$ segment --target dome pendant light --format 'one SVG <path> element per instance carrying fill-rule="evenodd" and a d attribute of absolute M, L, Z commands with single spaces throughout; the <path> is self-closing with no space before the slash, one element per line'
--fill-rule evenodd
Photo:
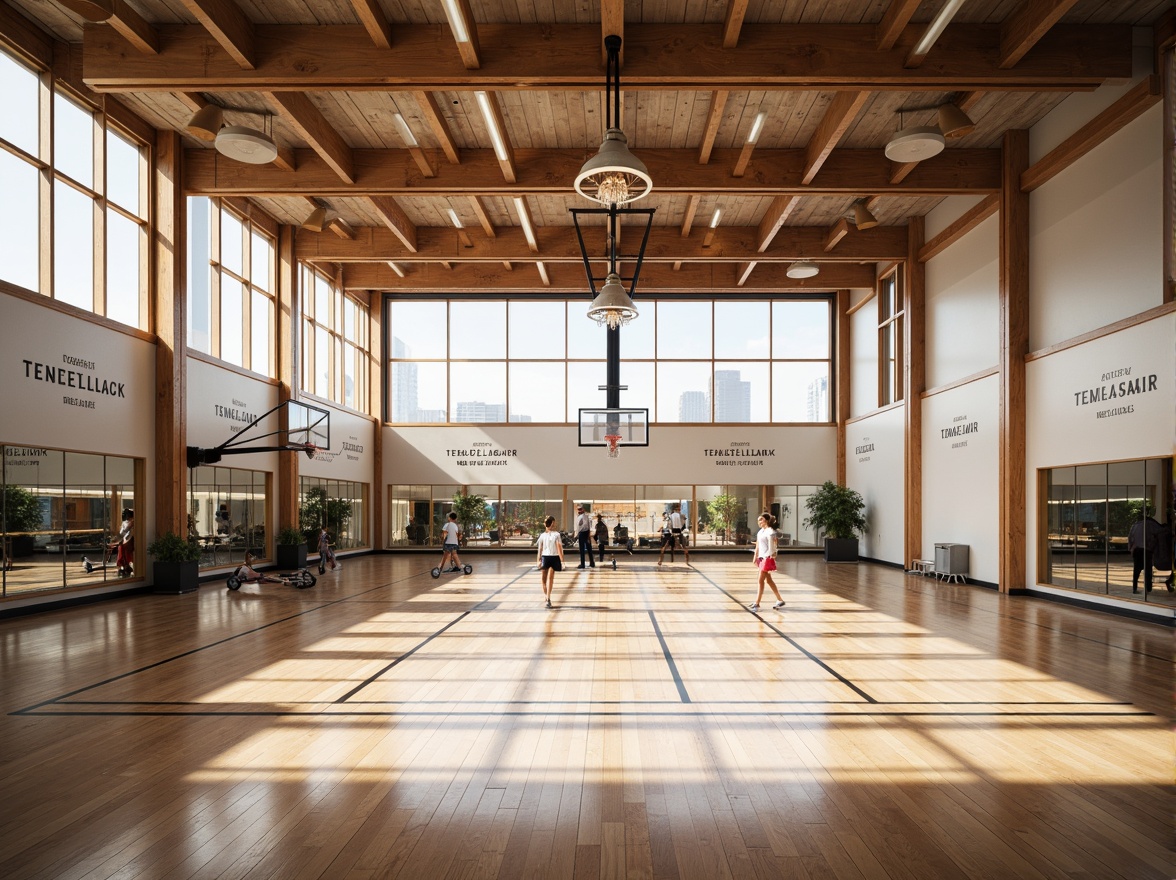
<path fill-rule="evenodd" d="M 903 128 L 902 111 L 899 111 L 900 119 L 900 130 L 893 135 L 884 150 L 886 157 L 892 161 L 903 163 L 918 162 L 931 158 L 939 154 L 945 148 L 945 138 L 936 126 L 915 126 Z"/>
<path fill-rule="evenodd" d="M 619 58 L 621 37 L 609 34 L 604 41 L 607 52 L 606 79 L 606 133 L 598 152 L 583 165 L 573 184 L 577 192 L 590 200 L 606 205 L 625 205 L 644 197 L 652 190 L 652 180 L 645 165 L 629 151 L 626 137 L 621 129 L 620 111 Z"/>
<path fill-rule="evenodd" d="M 215 136 L 215 147 L 218 152 L 227 157 L 248 164 L 260 165 L 272 162 L 278 155 L 277 145 L 268 133 L 246 126 L 235 125 L 222 127 Z"/>
<path fill-rule="evenodd" d="M 635 306 L 625 289 L 618 273 L 610 272 L 607 276 L 604 284 L 590 306 L 587 315 L 599 325 L 606 325 L 611 330 L 628 323 L 639 314 Z"/>

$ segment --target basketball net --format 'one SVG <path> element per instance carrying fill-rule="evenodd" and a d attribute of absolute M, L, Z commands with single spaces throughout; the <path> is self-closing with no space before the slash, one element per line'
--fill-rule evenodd
<path fill-rule="evenodd" d="M 621 439 L 621 435 L 613 434 L 607 434 L 604 438 L 608 444 L 608 457 L 613 458 L 617 458 L 619 454 L 618 444 Z"/>

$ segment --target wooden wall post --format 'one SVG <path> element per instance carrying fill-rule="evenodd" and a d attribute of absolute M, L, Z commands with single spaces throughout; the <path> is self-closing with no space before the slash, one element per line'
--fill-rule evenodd
<path fill-rule="evenodd" d="M 998 427 L 999 437 L 999 533 L 1000 537 L 999 588 L 1001 592 L 1021 591 L 1025 588 L 1026 542 L 1026 357 L 1029 347 L 1029 195 L 1020 186 L 1021 175 L 1029 167 L 1029 136 L 1026 130 L 1005 131 L 1002 152 L 1002 177 L 999 219 L 999 348 L 1000 394 Z"/>
<path fill-rule="evenodd" d="M 382 410 L 384 369 L 383 346 L 384 333 L 383 318 L 384 295 L 378 291 L 370 291 L 368 297 L 369 317 L 368 347 L 369 351 L 369 402 L 368 411 L 374 420 L 372 465 L 373 473 L 371 495 L 368 506 L 371 511 L 371 545 L 373 549 L 382 549 L 388 546 L 389 536 L 385 534 L 385 526 L 383 514 L 383 502 L 386 498 L 386 491 L 383 481 L 383 459 L 382 450 L 384 415 Z"/>
<path fill-rule="evenodd" d="M 836 378 L 835 384 L 836 396 L 831 403 L 834 409 L 833 418 L 836 424 L 836 480 L 839 485 L 846 485 L 846 434 L 847 422 L 850 416 L 852 360 L 851 341 L 851 322 L 849 313 L 850 293 L 848 289 L 837 290 L 836 302 L 835 360 Z"/>
<path fill-rule="evenodd" d="M 297 266 L 294 255 L 295 227 L 284 225 L 279 230 L 277 262 L 278 288 L 276 350 L 275 354 L 280 404 L 298 398 L 300 377 L 301 324 Z M 299 527 L 299 468 L 301 456 L 293 453 L 279 453 L 277 469 L 277 501 L 278 529 Z M 288 413 L 284 408 L 280 413 L 280 426 L 284 431 L 288 426 Z"/>
<path fill-rule="evenodd" d="M 925 265 L 918 256 L 925 240 L 925 217 L 916 215 L 908 221 L 908 251 L 904 276 L 903 303 L 903 381 L 905 450 L 904 455 L 905 489 L 904 567 L 912 570 L 914 560 L 923 558 L 922 541 L 922 393 L 926 388 L 925 361 Z"/>
<path fill-rule="evenodd" d="M 186 392 L 187 328 L 186 299 L 186 214 L 183 190 L 183 143 L 178 131 L 160 130 L 156 135 L 152 190 L 153 214 L 151 297 L 154 328 L 157 337 L 155 372 L 155 434 L 156 446 L 155 487 L 155 535 L 170 531 L 182 536 L 187 534 Z"/>

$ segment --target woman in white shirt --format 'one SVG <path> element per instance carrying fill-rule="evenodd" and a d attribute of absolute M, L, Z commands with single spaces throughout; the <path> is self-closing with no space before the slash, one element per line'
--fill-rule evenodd
<path fill-rule="evenodd" d="M 552 515 L 545 518 L 546 530 L 539 535 L 537 541 L 537 564 L 541 572 L 541 583 L 547 608 L 552 608 L 551 595 L 554 584 L 554 572 L 562 570 L 564 556 L 561 536 L 559 531 L 555 527 L 555 519 Z"/>
<path fill-rule="evenodd" d="M 748 606 L 751 611 L 759 611 L 765 584 L 769 585 L 777 600 L 772 609 L 779 609 L 786 605 L 770 573 L 777 570 L 775 559 L 777 548 L 777 541 L 772 514 L 765 512 L 758 517 L 759 530 L 756 537 L 755 562 L 759 569 L 758 590 L 756 600 Z"/>

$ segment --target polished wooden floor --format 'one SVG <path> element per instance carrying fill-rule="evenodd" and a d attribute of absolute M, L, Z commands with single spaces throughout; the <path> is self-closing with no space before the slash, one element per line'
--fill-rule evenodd
<path fill-rule="evenodd" d="M 625 556 L 618 567 L 558 574 L 554 610 L 545 610 L 531 556 L 471 555 L 473 575 L 429 577 L 432 555 L 354 558 L 306 592 L 272 584 L 231 593 L 214 583 L 188 596 L 144 596 L 0 622 L 0 878 L 724 878 L 1171 878 L 1172 857 L 1171 629 L 970 586 L 946 585 L 875 565 L 825 566 L 816 556 L 785 557 L 778 577 L 787 609 L 750 613 L 756 571 L 746 559 L 695 554 L 693 567 Z"/>

